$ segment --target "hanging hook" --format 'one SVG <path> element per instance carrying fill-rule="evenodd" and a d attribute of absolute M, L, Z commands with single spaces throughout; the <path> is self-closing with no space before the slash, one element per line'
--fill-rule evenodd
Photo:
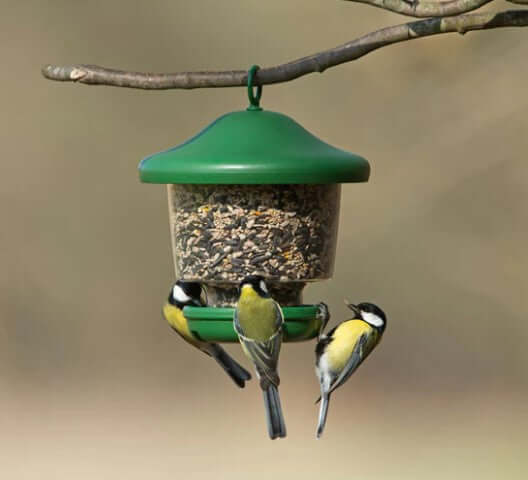
<path fill-rule="evenodd" d="M 263 110 L 260 106 L 260 101 L 262 93 L 262 85 L 257 85 L 256 95 L 254 94 L 253 85 L 255 74 L 260 67 L 258 65 L 254 65 L 249 69 L 248 74 L 247 84 L 248 90 L 248 96 L 250 104 L 247 110 Z"/>

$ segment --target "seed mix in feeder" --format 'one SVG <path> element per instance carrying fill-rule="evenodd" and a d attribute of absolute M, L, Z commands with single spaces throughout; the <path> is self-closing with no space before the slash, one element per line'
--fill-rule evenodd
<path fill-rule="evenodd" d="M 169 185 L 170 220 L 175 264 L 178 276 L 182 278 L 219 284 L 236 283 L 249 274 L 259 274 L 274 282 L 300 282 L 330 277 L 332 273 L 339 211 L 340 186 L 336 184 L 312 185 L 185 185 Z"/>

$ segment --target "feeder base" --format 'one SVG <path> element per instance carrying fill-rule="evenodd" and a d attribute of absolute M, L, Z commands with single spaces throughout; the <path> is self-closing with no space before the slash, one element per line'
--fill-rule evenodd
<path fill-rule="evenodd" d="M 238 342 L 238 336 L 235 331 L 233 325 L 234 308 L 188 307 L 184 307 L 184 313 L 192 334 L 199 340 L 211 342 L 234 343 Z M 321 321 L 318 305 L 304 305 L 292 307 L 282 307 L 285 321 L 283 327 L 284 335 L 283 342 L 296 342 L 309 340 L 317 336 L 321 326 Z"/>

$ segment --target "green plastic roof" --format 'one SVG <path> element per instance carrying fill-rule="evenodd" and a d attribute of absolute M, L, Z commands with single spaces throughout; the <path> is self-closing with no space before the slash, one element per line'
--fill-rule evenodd
<path fill-rule="evenodd" d="M 142 160 L 139 166 L 141 182 L 169 184 L 310 184 L 362 182 L 368 181 L 370 170 L 369 164 L 364 158 L 334 147 L 320 140 L 288 116 L 274 112 L 262 110 L 247 110 L 228 113 L 220 117 L 198 134 L 181 145 L 150 156 Z"/>

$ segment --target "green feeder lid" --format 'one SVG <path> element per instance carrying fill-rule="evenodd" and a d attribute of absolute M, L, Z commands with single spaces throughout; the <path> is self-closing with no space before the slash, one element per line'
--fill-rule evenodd
<path fill-rule="evenodd" d="M 234 308 L 190 307 L 184 307 L 184 315 L 188 322 L 189 328 L 194 337 L 200 340 L 211 342 L 238 342 L 238 337 L 233 326 L 233 322 Z M 282 307 L 285 321 L 283 326 L 285 342 L 292 342 L 308 340 L 316 337 L 321 326 L 321 320 L 317 315 L 319 310 L 317 305 L 304 305 L 293 307 Z"/>
<path fill-rule="evenodd" d="M 370 171 L 369 163 L 362 157 L 334 147 L 318 139 L 290 117 L 282 114 L 250 107 L 247 111 L 237 111 L 223 115 L 191 139 L 178 146 L 150 156 L 141 161 L 139 168 L 141 182 L 169 184 L 320 184 L 354 182 L 364 182 L 368 180 Z"/>

